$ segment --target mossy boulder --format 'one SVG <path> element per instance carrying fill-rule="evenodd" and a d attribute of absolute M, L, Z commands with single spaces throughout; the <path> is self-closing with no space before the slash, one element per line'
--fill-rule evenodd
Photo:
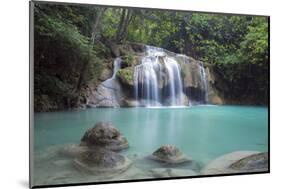
<path fill-rule="evenodd" d="M 153 153 L 150 157 L 151 159 L 162 162 L 166 163 L 175 164 L 187 162 L 192 160 L 191 159 L 185 156 L 176 146 L 172 145 L 164 145 L 162 146 L 154 152 Z"/>
<path fill-rule="evenodd" d="M 74 166 L 78 169 L 84 172 L 91 174 L 104 174 L 108 173 L 111 174 L 120 173 L 128 169 L 132 163 L 129 159 L 115 152 L 106 149 L 100 148 L 95 148 L 90 151 L 85 152 L 80 155 L 76 158 L 74 160 Z"/>
<path fill-rule="evenodd" d="M 139 56 L 131 54 L 127 54 L 127 55 L 121 57 L 122 61 L 121 68 L 125 68 L 135 66 L 141 63 L 141 61 L 143 57 L 141 56 Z"/>
<path fill-rule="evenodd" d="M 134 68 L 132 67 L 126 67 L 128 68 L 121 69 L 117 72 L 117 76 L 120 80 L 122 84 L 133 87 L 134 83 Z"/>
<path fill-rule="evenodd" d="M 229 168 L 237 170 L 246 171 L 257 170 L 266 171 L 268 168 L 268 160 L 269 162 L 268 156 L 268 152 L 263 152 L 265 153 L 260 153 L 251 155 L 247 157 L 241 159 L 234 163 L 229 166 Z"/>
<path fill-rule="evenodd" d="M 85 145 L 92 148 L 95 147 L 103 147 L 103 148 L 115 151 L 121 150 L 129 147 L 127 139 L 123 136 L 119 130 L 114 127 L 112 123 L 108 122 L 97 122 L 94 127 L 87 130 L 81 140 L 81 145 Z"/>
<path fill-rule="evenodd" d="M 126 42 L 128 43 L 112 44 L 111 45 L 111 50 L 112 52 L 116 57 L 123 56 L 130 54 L 135 54 L 133 55 L 140 54 L 144 54 L 146 49 L 146 45 L 144 44 L 138 43 Z"/>
<path fill-rule="evenodd" d="M 212 161 L 206 165 L 206 167 L 201 170 L 201 174 L 205 175 L 216 174 L 225 174 L 236 173 L 257 172 L 263 172 L 268 171 L 268 152 L 248 151 L 236 151 L 221 156 Z"/>

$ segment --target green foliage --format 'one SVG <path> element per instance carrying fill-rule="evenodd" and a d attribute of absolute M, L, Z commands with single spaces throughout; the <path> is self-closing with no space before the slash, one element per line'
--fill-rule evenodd
<path fill-rule="evenodd" d="M 248 27 L 249 31 L 245 36 L 244 41 L 241 42 L 241 53 L 243 56 L 244 61 L 249 61 L 249 63 L 263 65 L 261 64 L 267 63 L 268 59 L 268 25 L 266 21 L 266 20 L 259 19 L 255 19 L 252 25 Z"/>
<path fill-rule="evenodd" d="M 133 71 L 132 67 L 127 67 L 129 68 L 121 69 L 117 72 L 117 76 L 122 79 L 123 82 L 130 85 L 133 85 L 133 81 L 134 77 L 133 75 Z"/>
<path fill-rule="evenodd" d="M 63 6 L 49 4 L 35 4 L 34 33 L 35 37 L 34 41 L 35 49 L 34 61 L 35 95 L 40 99 L 42 95 L 48 95 L 49 99 L 53 99 L 54 103 L 60 104 L 64 105 L 61 98 L 68 99 L 75 99 L 79 94 L 80 88 L 86 85 L 91 81 L 96 82 L 101 68 L 101 60 L 98 56 L 103 54 L 107 50 L 103 44 L 98 43 L 97 46 L 102 47 L 97 49 L 92 43 L 90 37 L 91 28 L 89 23 L 87 27 L 82 27 L 80 26 L 90 21 L 95 13 L 94 11 L 92 15 L 87 14 L 94 9 L 90 8 L 87 12 L 85 7 Z"/>
<path fill-rule="evenodd" d="M 55 83 L 56 90 L 62 92 L 79 90 L 80 86 L 85 86 L 89 82 L 96 82 L 104 59 L 112 58 L 111 44 L 129 41 L 143 43 L 164 48 L 177 53 L 181 53 L 211 64 L 220 73 L 221 77 L 229 87 L 228 93 L 233 96 L 253 94 L 267 100 L 268 82 L 268 21 L 266 17 L 260 17 L 198 13 L 153 10 L 133 9 L 124 14 L 123 8 L 107 8 L 102 15 L 99 23 L 95 27 L 95 22 L 101 12 L 102 7 L 92 6 L 66 5 L 59 5 L 37 2 L 35 8 L 35 69 L 44 71 L 53 77 L 52 81 L 45 77 L 35 75 L 37 87 L 44 83 Z M 131 70 L 122 70 L 117 73 L 123 75 L 124 80 L 132 81 Z M 128 54 L 121 59 L 130 66 L 135 61 L 133 56 Z M 95 44 L 91 39 L 93 32 L 95 33 Z M 41 91 L 41 93 L 52 93 L 49 91 Z M 50 89 L 52 84 L 48 86 L 44 85 Z"/>
<path fill-rule="evenodd" d="M 130 53 L 126 54 L 122 59 L 122 62 L 128 65 L 128 66 L 132 66 L 134 63 L 134 58 L 132 54 Z"/>

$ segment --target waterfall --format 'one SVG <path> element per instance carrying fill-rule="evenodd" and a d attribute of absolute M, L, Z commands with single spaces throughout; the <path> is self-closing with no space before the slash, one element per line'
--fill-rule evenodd
<path fill-rule="evenodd" d="M 204 67 L 202 62 L 201 61 L 199 68 L 200 75 L 200 79 L 202 83 L 203 87 L 203 99 L 204 103 L 208 103 L 208 90 L 207 79 Z"/>
<path fill-rule="evenodd" d="M 165 67 L 167 70 L 169 87 L 170 95 L 170 105 L 173 106 L 179 106 L 183 105 L 182 98 L 181 96 L 183 91 L 182 84 L 182 82 L 180 72 L 180 67 L 176 61 L 172 58 L 166 57 L 164 57 L 164 61 Z"/>
<path fill-rule="evenodd" d="M 96 106 L 110 106 L 119 107 L 122 103 L 126 103 L 132 106 L 141 106 L 150 107 L 169 106 L 173 107 L 186 106 L 190 106 L 204 103 L 208 103 L 208 89 L 212 90 L 211 86 L 208 86 L 208 77 L 209 72 L 206 72 L 203 63 L 185 55 L 177 54 L 158 47 L 146 46 L 145 55 L 141 54 L 136 58 L 140 61 L 129 66 L 125 64 L 123 69 L 130 70 L 130 75 L 128 85 L 123 85 L 123 78 L 117 78 L 117 72 L 121 69 L 122 59 L 120 58 L 116 58 L 113 63 L 113 72 L 111 77 L 98 85 L 95 95 L 97 95 L 92 100 Z M 124 91 L 124 87 L 129 87 Z"/>
<path fill-rule="evenodd" d="M 147 46 L 146 52 L 146 56 L 142 58 L 141 64 L 135 66 L 134 71 L 134 85 L 135 99 L 145 106 L 156 106 L 161 105 L 164 101 L 168 101 L 167 105 L 172 106 L 182 106 L 183 104 L 182 96 L 183 92 L 182 81 L 180 71 L 180 67 L 174 57 L 168 55 L 163 49 L 155 47 Z M 164 84 L 168 87 L 169 94 L 165 96 L 164 91 L 159 85 L 159 81 L 163 75 L 163 71 L 167 77 Z M 163 63 L 158 60 L 162 57 Z"/>
<path fill-rule="evenodd" d="M 134 78 L 135 96 L 136 100 L 139 100 L 139 95 L 141 99 L 146 101 L 144 105 L 147 106 L 151 106 L 156 105 L 159 100 L 159 92 L 157 76 L 157 70 L 160 66 L 157 57 L 152 57 L 148 56 L 150 57 L 144 57 L 140 65 L 135 66 L 134 74 Z"/>
<path fill-rule="evenodd" d="M 114 61 L 114 68 L 112 77 L 109 79 L 115 79 L 116 75 L 118 71 L 121 67 L 121 60 L 122 62 L 121 58 L 117 57 Z"/>

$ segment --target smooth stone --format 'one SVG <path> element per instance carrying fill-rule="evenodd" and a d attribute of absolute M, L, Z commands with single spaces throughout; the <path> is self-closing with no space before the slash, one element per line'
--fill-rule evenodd
<path fill-rule="evenodd" d="M 64 156 L 71 157 L 75 157 L 89 150 L 90 149 L 86 146 L 83 146 L 75 144 L 70 144 L 63 147 L 63 148 L 59 150 L 59 153 Z"/>
<path fill-rule="evenodd" d="M 266 170 L 269 168 L 265 166 L 264 167 L 265 163 L 261 163 L 263 164 L 263 169 L 257 169 L 253 167 L 253 169 L 245 169 L 246 167 L 250 168 L 249 167 L 250 164 L 254 164 L 256 163 L 253 163 L 253 158 L 254 159 L 261 154 L 261 152 L 255 151 L 234 151 L 236 152 L 229 153 L 219 157 L 209 163 L 201 172 L 201 174 L 228 174 L 233 173 L 248 172 L 252 172 Z M 259 164 L 257 161 L 256 164 Z"/>
<path fill-rule="evenodd" d="M 150 170 L 153 176 L 156 177 L 174 177 L 189 176 L 193 176 L 198 175 L 195 171 L 187 169 L 182 169 L 166 168 L 155 168 Z"/>
<path fill-rule="evenodd" d="M 268 152 L 263 152 L 265 153 L 254 154 L 240 160 L 230 165 L 229 168 L 237 170 L 246 171 L 257 170 L 264 171 L 268 170 Z"/>
<path fill-rule="evenodd" d="M 189 158 L 182 154 L 182 153 L 178 148 L 173 145 L 163 145 L 158 149 L 150 156 L 149 157 L 154 160 L 166 163 L 175 164 L 187 162 L 193 161 Z"/>
<path fill-rule="evenodd" d="M 125 171 L 131 166 L 132 162 L 127 158 L 115 152 L 101 148 L 96 148 L 91 151 L 88 151 L 82 154 L 73 161 L 74 165 L 77 169 L 90 174 L 96 174 L 94 175 L 103 174 L 111 174 L 120 173 Z"/>

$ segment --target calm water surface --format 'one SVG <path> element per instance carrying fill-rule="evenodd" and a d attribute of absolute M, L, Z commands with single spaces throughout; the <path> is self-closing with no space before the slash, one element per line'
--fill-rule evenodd
<path fill-rule="evenodd" d="M 238 150 L 247 150 L 268 151 L 268 109 L 263 107 L 233 106 L 195 106 L 187 108 L 99 108 L 80 111 L 54 112 L 48 113 L 36 113 L 34 125 L 34 145 L 35 153 L 42 152 L 52 146 L 74 143 L 78 143 L 86 130 L 91 127 L 97 122 L 102 121 L 110 121 L 119 129 L 128 140 L 130 145 L 128 149 L 121 152 L 125 155 L 129 156 L 133 155 L 146 156 L 150 154 L 163 144 L 174 144 L 184 153 L 191 157 L 198 165 L 203 166 L 210 161 L 221 155 Z"/>

